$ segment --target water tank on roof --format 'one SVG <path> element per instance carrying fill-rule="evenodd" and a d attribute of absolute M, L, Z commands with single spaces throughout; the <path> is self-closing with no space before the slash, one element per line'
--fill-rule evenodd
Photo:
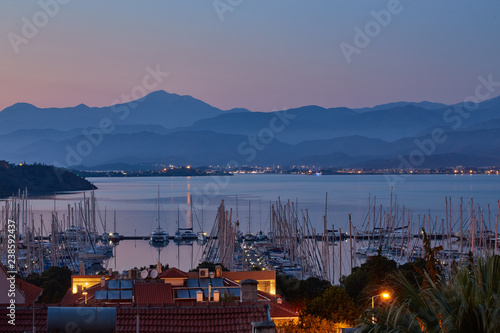
<path fill-rule="evenodd" d="M 79 332 L 84 333 L 88 332 L 99 333 L 111 333 L 116 332 L 116 308 L 90 307 L 49 307 L 47 317 L 47 333 L 66 332 Z"/>

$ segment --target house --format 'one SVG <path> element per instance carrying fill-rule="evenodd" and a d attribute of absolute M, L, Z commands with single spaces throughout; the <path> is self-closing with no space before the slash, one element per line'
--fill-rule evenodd
<path fill-rule="evenodd" d="M 269 286 L 275 286 L 274 274 L 267 273 L 259 275 L 254 272 L 224 272 L 220 269 L 209 273 L 207 269 L 201 269 L 197 272 L 184 272 L 176 268 L 171 268 L 159 274 L 141 274 L 130 273 L 117 276 L 73 276 L 71 287 L 57 306 L 42 305 L 18 307 L 16 316 L 19 320 L 14 330 L 10 327 L 9 332 L 32 330 L 33 319 L 38 332 L 62 330 L 69 323 L 77 323 L 82 330 L 97 331 L 136 332 L 137 328 L 141 331 L 162 332 L 243 332 L 261 333 L 275 332 L 275 323 L 298 319 L 298 314 L 278 295 L 272 294 Z M 244 273 L 252 273 L 248 275 L 269 283 L 266 288 L 269 292 L 258 290 L 259 280 L 245 278 Z M 81 322 L 82 315 L 92 319 L 85 322 Z M 0 323 L 0 332 L 7 328 Z M 8 310 L 2 307 L 0 314 Z M 232 280 L 231 276 L 239 281 Z"/>
<path fill-rule="evenodd" d="M 35 325 L 36 333 L 55 332 L 54 328 L 61 327 L 64 333 L 64 327 L 73 327 L 79 332 L 100 332 L 107 331 L 105 325 L 111 322 L 116 325 L 107 332 L 113 332 L 115 328 L 117 333 L 124 332 L 189 332 L 238 333 L 259 332 L 266 333 L 275 331 L 256 330 L 251 327 L 260 328 L 270 326 L 268 319 L 268 310 L 265 304 L 246 303 L 220 304 L 207 303 L 203 304 L 195 303 L 180 307 L 174 304 L 162 306 L 143 305 L 134 307 L 110 306 L 103 307 L 85 306 L 64 307 L 47 305 L 22 307 L 16 309 L 16 326 L 9 325 L 6 320 L 0 321 L 0 332 L 32 332 Z M 112 310 L 113 318 L 104 321 L 104 325 L 96 328 L 99 323 L 98 315 L 92 317 L 93 313 L 102 314 L 106 310 Z M 0 314 L 4 319 L 8 312 L 8 309 L 0 308 Z M 70 326 L 80 317 L 86 319 L 74 326 Z M 64 317 L 59 313 L 67 313 Z"/>
<path fill-rule="evenodd" d="M 24 304 L 30 304 L 34 303 L 41 293 L 42 293 L 43 289 L 34 285 L 17 278 L 11 274 L 8 274 L 6 269 L 3 264 L 0 263 L 0 304 L 10 304 L 12 299 L 14 299 L 16 306 Z"/>

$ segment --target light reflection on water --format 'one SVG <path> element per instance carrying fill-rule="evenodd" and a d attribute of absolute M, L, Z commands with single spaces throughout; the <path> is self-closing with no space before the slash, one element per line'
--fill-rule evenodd
<path fill-rule="evenodd" d="M 177 245 L 175 242 L 171 241 L 164 248 L 156 248 L 151 246 L 147 240 L 122 240 L 114 249 L 114 257 L 108 260 L 103 267 L 108 268 L 113 268 L 113 270 L 121 272 L 135 267 L 139 268 L 143 266 L 156 265 L 159 259 L 162 265 L 169 264 L 169 267 L 176 267 L 184 271 L 188 271 L 198 265 L 203 251 L 203 246 L 195 241 L 190 244 Z"/>

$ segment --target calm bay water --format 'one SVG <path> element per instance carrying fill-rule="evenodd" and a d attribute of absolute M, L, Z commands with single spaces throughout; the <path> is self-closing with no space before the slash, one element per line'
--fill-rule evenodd
<path fill-rule="evenodd" d="M 390 184 L 384 175 L 346 175 L 324 176 L 286 175 L 254 175 L 248 174 L 229 177 L 191 177 L 111 178 L 89 178 L 99 189 L 94 192 L 98 201 L 99 217 L 98 225 L 101 231 L 106 220 L 106 231 L 113 231 L 113 211 L 116 210 L 117 222 L 116 231 L 123 235 L 131 236 L 135 235 L 146 236 L 156 228 L 156 206 L 158 185 L 161 193 L 161 224 L 172 236 L 177 228 L 178 212 L 181 227 L 189 226 L 192 219 L 195 233 L 201 229 L 210 233 L 220 201 L 225 200 L 226 209 L 233 208 L 233 221 L 236 216 L 236 194 L 238 198 L 238 214 L 243 232 L 263 230 L 266 234 L 269 229 L 269 203 L 277 201 L 279 196 L 282 202 L 297 201 L 300 209 L 308 209 L 310 220 L 315 228 L 322 231 L 325 205 L 325 193 L 328 193 L 328 226 L 334 225 L 348 231 L 348 213 L 352 214 L 353 224 L 359 226 L 366 215 L 369 194 L 385 207 L 390 203 Z M 430 208 L 432 216 L 445 217 L 445 196 L 452 196 L 453 213 L 456 217 L 461 196 L 468 203 L 471 197 L 484 208 L 490 203 L 492 208 L 492 214 L 496 214 L 497 202 L 500 197 L 500 177 L 495 175 L 415 175 L 405 177 L 394 185 L 394 192 L 398 203 L 413 210 L 413 216 L 426 213 Z M 159 252 L 145 241 L 122 241 L 116 248 L 116 257 L 110 260 L 109 267 L 120 270 L 157 263 L 159 257 L 161 261 L 185 270 L 197 265 L 203 250 L 198 244 L 177 246 L 172 242 Z M 49 221 L 54 205 L 54 197 L 44 197 L 31 200 L 35 216 L 42 215 L 45 221 Z M 57 194 L 55 204 L 61 219 L 68 206 L 83 199 L 83 193 Z M 191 195 L 194 211 L 192 218 L 190 214 Z M 249 213 L 249 201 L 252 206 Z"/>

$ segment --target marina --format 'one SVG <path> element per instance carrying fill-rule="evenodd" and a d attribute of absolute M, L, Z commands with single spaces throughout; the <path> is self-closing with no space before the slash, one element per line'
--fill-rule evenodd
<path fill-rule="evenodd" d="M 134 228 L 127 227 L 127 216 L 119 206 L 109 201 L 98 199 L 99 191 L 76 194 L 62 194 L 50 199 L 42 199 L 51 205 L 49 217 L 35 208 L 41 201 L 22 192 L 2 203 L 2 262 L 6 261 L 8 220 L 16 221 L 18 270 L 23 274 L 42 271 L 54 264 L 68 266 L 73 272 L 79 272 L 83 266 L 87 273 L 106 269 L 125 270 L 145 263 L 130 261 L 134 256 L 121 256 L 120 252 L 146 251 L 151 248 L 151 264 L 159 260 L 172 266 L 183 265 L 183 269 L 192 269 L 201 261 L 218 263 L 235 270 L 250 270 L 265 269 L 302 278 L 314 276 L 334 282 L 380 250 L 381 254 L 401 264 L 424 256 L 422 227 L 433 246 L 442 246 L 439 256 L 444 267 L 450 267 L 453 260 L 465 260 L 470 252 L 482 256 L 491 253 L 498 253 L 498 204 L 478 204 L 472 199 L 442 197 L 443 211 L 437 208 L 416 211 L 401 202 L 400 195 L 391 189 L 384 191 L 382 198 L 369 194 L 357 210 L 344 211 L 345 217 L 339 222 L 339 209 L 334 203 L 339 200 L 337 195 L 324 192 L 322 200 L 318 194 L 313 204 L 297 198 L 284 200 L 279 195 L 273 200 L 250 198 L 242 185 L 242 195 L 219 197 L 220 201 L 214 212 L 215 198 L 199 198 L 190 191 L 185 194 L 186 201 L 182 203 L 177 196 L 160 196 L 158 184 L 154 184 L 156 195 L 145 201 L 150 216 L 141 220 L 152 223 L 131 224 Z M 159 241 L 153 241 L 153 237 L 159 229 L 163 232 Z M 189 190 L 194 179 L 183 179 Z M 104 186 L 103 198 L 113 194 Z M 80 196 L 80 201 L 66 203 Z M 62 211 L 61 200 L 67 208 Z M 177 231 L 169 233 L 174 225 Z M 137 197 L 138 204 L 145 200 Z M 203 230 L 203 226 L 210 226 L 209 230 Z M 168 187 L 164 182 L 160 188 Z"/>

